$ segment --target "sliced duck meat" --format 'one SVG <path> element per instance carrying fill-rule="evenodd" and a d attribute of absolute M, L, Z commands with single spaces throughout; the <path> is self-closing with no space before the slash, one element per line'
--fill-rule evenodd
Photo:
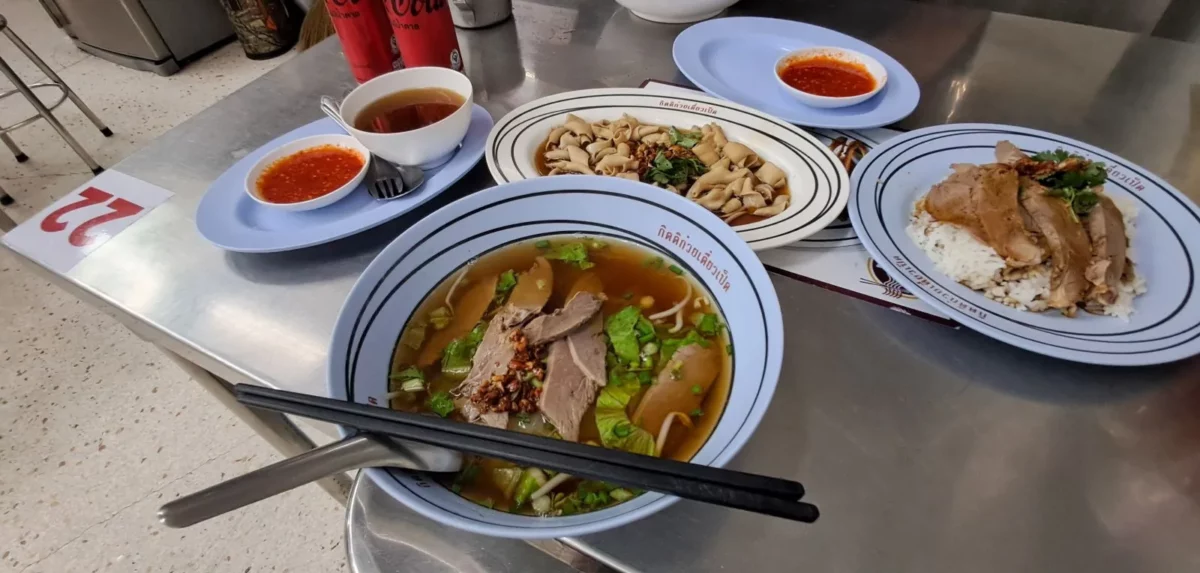
<path fill-rule="evenodd" d="M 1023 267 L 1041 263 L 1044 258 L 1044 251 L 1035 241 L 1026 227 L 1022 216 L 1018 198 L 1019 184 L 1016 171 L 1008 165 L 991 164 L 980 167 L 974 175 L 978 178 L 979 186 L 975 189 L 976 212 L 990 244 L 1012 267 Z"/>
<path fill-rule="evenodd" d="M 543 257 L 538 256 L 531 270 L 518 274 L 517 283 L 513 289 L 504 307 L 498 314 L 502 318 L 505 328 L 521 324 L 543 310 L 553 291 L 553 272 L 550 262 Z"/>
<path fill-rule="evenodd" d="M 636 410 L 632 419 L 635 424 L 657 436 L 665 419 L 673 412 L 681 412 L 687 415 L 701 406 L 721 370 L 720 350 L 716 344 L 710 344 L 706 347 L 699 344 L 689 344 L 678 349 L 663 367 L 656 380 L 646 392 Z"/>
<path fill-rule="evenodd" d="M 597 375 L 602 380 L 605 375 L 604 353 L 605 349 L 602 337 L 603 320 L 597 315 L 586 326 L 567 337 L 559 338 L 551 343 L 547 357 L 546 375 L 538 405 L 543 415 L 557 430 L 564 440 L 578 441 L 581 421 L 597 395 Z"/>
<path fill-rule="evenodd" d="M 1040 263 L 1044 258 L 1044 252 L 1027 229 L 1018 201 L 1019 187 L 1017 173 L 1012 167 L 1001 164 L 980 165 L 954 165 L 954 173 L 933 188 L 925 199 L 924 208 L 937 220 L 965 227 L 980 240 L 990 246 L 1013 267 L 1023 267 Z"/>
<path fill-rule="evenodd" d="M 982 241 L 988 242 L 988 238 L 976 211 L 974 192 L 977 182 L 973 174 L 976 166 L 956 166 L 953 173 L 944 180 L 933 187 L 924 200 L 924 209 L 937 220 L 958 225 L 964 227 Z"/>
<path fill-rule="evenodd" d="M 1060 309 L 1065 316 L 1074 316 L 1078 303 L 1082 301 L 1090 285 L 1084 274 L 1091 260 L 1091 245 L 1087 233 L 1067 202 L 1060 198 L 1049 195 L 1045 187 L 1026 177 L 1021 177 L 1021 205 L 1028 212 L 1050 251 L 1051 264 L 1051 291 L 1047 303 L 1050 307 Z"/>
<path fill-rule="evenodd" d="M 1010 165 L 1015 165 L 1021 162 L 1030 160 L 1030 157 L 1014 144 L 1006 140 L 1003 140 L 997 143 L 994 153 L 997 162 Z"/>
<path fill-rule="evenodd" d="M 468 421 L 499 428 L 507 428 L 509 413 L 484 411 L 470 399 L 483 384 L 488 383 L 496 376 L 502 376 L 506 374 L 516 352 L 515 344 L 504 327 L 502 318 L 498 316 L 491 320 L 474 356 L 472 367 L 466 379 L 457 387 L 455 394 L 466 398 L 465 402 L 460 404 L 460 410 Z"/>
<path fill-rule="evenodd" d="M 1085 220 L 1085 227 L 1091 242 L 1091 260 L 1084 274 L 1091 285 L 1087 298 L 1090 306 L 1094 303 L 1109 305 L 1116 302 L 1121 281 L 1126 272 L 1128 243 L 1123 215 L 1111 198 L 1098 191 L 1099 202 L 1088 214 Z"/>
<path fill-rule="evenodd" d="M 599 313 L 603 302 L 595 295 L 589 292 L 579 292 L 568 301 L 564 307 L 550 314 L 537 316 L 531 320 L 522 329 L 530 344 L 535 345 L 545 344 L 565 336 L 588 322 Z"/>
<path fill-rule="evenodd" d="M 603 316 L 598 314 L 582 328 L 576 330 L 567 337 L 572 358 L 575 364 L 595 385 L 597 389 L 606 385 L 607 380 L 606 359 L 607 347 L 603 332 L 604 321 Z"/>

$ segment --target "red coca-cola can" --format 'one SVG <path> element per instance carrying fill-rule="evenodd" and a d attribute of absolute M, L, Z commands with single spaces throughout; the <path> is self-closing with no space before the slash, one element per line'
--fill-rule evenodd
<path fill-rule="evenodd" d="M 440 66 L 462 71 L 463 61 L 447 0 L 384 0 L 385 9 L 399 48 L 401 57 L 406 67 Z"/>
<path fill-rule="evenodd" d="M 384 8 L 380 0 L 325 0 L 334 27 L 340 39 L 345 56 L 354 76 L 360 84 L 377 76 L 403 67 Z"/>

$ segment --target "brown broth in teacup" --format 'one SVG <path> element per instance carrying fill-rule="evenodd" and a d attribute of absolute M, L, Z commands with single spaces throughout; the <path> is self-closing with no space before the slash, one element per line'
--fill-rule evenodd
<path fill-rule="evenodd" d="M 460 108 L 466 101 L 462 95 L 445 88 L 417 88 L 391 93 L 369 104 L 354 117 L 354 127 L 358 130 L 375 133 L 399 133 L 413 130 L 428 126 L 444 119 Z"/>

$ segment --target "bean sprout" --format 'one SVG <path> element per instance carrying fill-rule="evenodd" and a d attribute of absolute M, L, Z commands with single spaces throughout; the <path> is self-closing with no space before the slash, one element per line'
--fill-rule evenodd
<path fill-rule="evenodd" d="M 681 308 L 675 315 L 675 326 L 668 330 L 669 333 L 673 334 L 677 333 L 681 331 L 683 326 L 683 312 Z"/>
<path fill-rule="evenodd" d="M 669 413 L 662 423 L 656 442 L 656 449 L 657 455 L 661 456 L 666 443 L 670 428 L 673 420 L 677 418 L 689 429 L 693 429 L 694 426 L 689 416 L 679 411 L 674 411 Z"/>
<path fill-rule="evenodd" d="M 531 501 L 545 496 L 552 492 L 555 488 L 573 477 L 571 475 L 564 473 L 559 473 L 550 479 L 530 496 Z"/>
<path fill-rule="evenodd" d="M 452 297 L 455 291 L 465 277 L 470 267 L 469 263 L 459 275 L 455 281 L 451 286 L 445 298 L 446 305 L 450 310 L 451 315 L 453 315 Z"/>
<path fill-rule="evenodd" d="M 677 278 L 685 283 L 687 290 L 685 297 L 675 305 L 669 309 L 649 316 L 649 320 L 655 320 L 667 317 L 682 310 L 690 300 L 693 292 L 692 289 L 691 282 L 684 277 L 678 276 Z"/>

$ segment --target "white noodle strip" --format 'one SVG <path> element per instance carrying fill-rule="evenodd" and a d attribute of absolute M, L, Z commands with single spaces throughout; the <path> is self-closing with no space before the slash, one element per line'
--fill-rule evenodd
<path fill-rule="evenodd" d="M 568 336 L 567 341 L 569 352 L 573 362 L 578 369 L 589 379 L 593 381 L 598 387 L 602 387 L 606 385 L 606 381 L 597 376 L 585 366 L 579 356 L 570 336 Z"/>
<path fill-rule="evenodd" d="M 669 309 L 649 316 L 648 318 L 653 321 L 654 320 L 664 318 L 677 313 L 683 309 L 690 300 L 693 292 L 691 282 L 682 276 L 676 277 L 684 282 L 687 288 L 687 292 L 684 298 L 674 306 Z"/>
<path fill-rule="evenodd" d="M 662 423 L 656 442 L 656 449 L 657 455 L 661 456 L 663 448 L 665 447 L 666 442 L 672 422 L 677 417 L 681 420 L 685 427 L 692 430 L 694 426 L 690 418 L 682 412 L 675 411 L 669 413 Z"/>
<path fill-rule="evenodd" d="M 453 315 L 452 297 L 455 291 L 465 277 L 471 265 L 469 265 L 463 270 L 451 286 L 445 298 L 446 305 L 450 310 L 451 315 Z"/>
<path fill-rule="evenodd" d="M 530 496 L 531 501 L 545 496 L 552 492 L 555 488 L 573 477 L 570 474 L 560 473 L 550 479 Z"/>

